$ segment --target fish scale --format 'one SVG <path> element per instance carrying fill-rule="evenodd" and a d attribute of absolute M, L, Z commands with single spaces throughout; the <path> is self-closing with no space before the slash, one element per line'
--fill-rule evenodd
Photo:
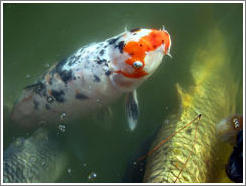
<path fill-rule="evenodd" d="M 23 182 L 27 183 L 34 182 L 46 182 L 55 181 L 62 173 L 67 163 L 67 158 L 66 153 L 62 150 L 61 145 L 56 141 L 59 139 L 52 139 L 51 134 L 48 130 L 43 128 L 39 128 L 32 136 L 28 138 L 23 140 L 21 144 L 16 143 L 18 139 L 13 143 L 4 151 L 3 162 L 3 182 L 7 183 L 12 182 L 16 183 Z"/>
<path fill-rule="evenodd" d="M 181 110 L 179 114 L 167 124 L 163 124 L 152 146 L 154 147 L 166 138 L 184 126 L 195 118 L 198 114 L 202 114 L 201 119 L 192 124 L 184 130 L 176 134 L 152 154 L 147 158 L 146 171 L 144 177 L 144 182 L 161 182 L 170 183 L 174 182 L 181 183 L 193 183 L 218 182 L 219 175 L 223 175 L 223 170 L 219 171 L 215 168 L 223 166 L 223 160 L 217 161 L 224 151 L 226 156 L 231 149 L 227 148 L 220 143 L 216 137 L 215 124 L 227 116 L 235 112 L 235 105 L 237 90 L 236 86 L 231 75 L 228 60 L 225 55 L 229 53 L 224 46 L 224 39 L 222 34 L 219 30 L 215 30 L 210 33 L 209 39 L 217 41 L 213 46 L 204 46 L 198 49 L 191 65 L 191 73 L 195 82 L 196 83 L 185 91 L 177 84 L 177 90 L 181 103 Z M 195 131 L 198 124 L 196 141 L 194 142 Z M 204 50 L 208 53 L 202 55 L 199 50 Z M 231 86 L 234 86 L 233 92 L 230 91 Z M 223 74 L 227 74 L 226 78 Z M 220 151 L 224 148 L 223 152 Z M 185 132 L 189 130 L 191 132 Z M 187 160 L 187 164 L 184 165 Z"/>

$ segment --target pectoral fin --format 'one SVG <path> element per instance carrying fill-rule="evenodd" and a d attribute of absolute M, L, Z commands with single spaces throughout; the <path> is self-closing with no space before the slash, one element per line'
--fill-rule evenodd
<path fill-rule="evenodd" d="M 131 131 L 133 131 L 136 127 L 139 115 L 139 108 L 138 104 L 137 93 L 135 89 L 133 92 L 129 92 L 126 97 L 126 111 L 128 124 Z"/>

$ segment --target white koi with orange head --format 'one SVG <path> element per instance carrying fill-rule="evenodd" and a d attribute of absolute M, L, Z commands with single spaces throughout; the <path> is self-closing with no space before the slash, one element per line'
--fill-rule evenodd
<path fill-rule="evenodd" d="M 79 49 L 73 54 L 48 70 L 36 83 L 25 88 L 21 96 L 14 107 L 12 114 L 12 119 L 22 125 L 31 126 L 39 120 L 43 122 L 54 123 L 64 111 L 69 118 L 79 117 L 101 107 L 109 105 L 113 101 L 120 97 L 123 93 L 128 92 L 127 107 L 127 112 L 129 125 L 132 130 L 135 128 L 138 115 L 138 104 L 136 90 L 147 78 L 151 76 L 161 63 L 164 55 L 169 55 L 171 45 L 170 34 L 164 29 L 160 30 L 152 29 L 133 29 L 99 43 L 94 43 Z"/>

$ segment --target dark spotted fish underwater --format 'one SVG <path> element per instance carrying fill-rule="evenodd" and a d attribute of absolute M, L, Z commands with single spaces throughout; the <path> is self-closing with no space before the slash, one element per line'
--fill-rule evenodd
<path fill-rule="evenodd" d="M 161 63 L 164 55 L 170 55 L 171 42 L 169 33 L 164 28 L 159 30 L 153 29 L 135 29 L 124 32 L 114 37 L 108 39 L 102 42 L 90 44 L 79 49 L 71 56 L 50 68 L 37 82 L 24 88 L 23 92 L 14 107 L 11 116 L 12 120 L 20 126 L 31 127 L 39 123 L 55 123 L 62 113 L 66 113 L 69 118 L 76 118 L 92 112 L 97 109 L 108 105 L 118 98 L 124 93 L 128 94 L 132 94 L 130 101 L 127 101 L 127 112 L 129 127 L 132 131 L 136 126 L 137 122 L 137 118 L 139 114 L 138 107 L 138 102 L 136 94 L 136 89 L 147 79 L 151 76 Z"/>
<path fill-rule="evenodd" d="M 151 149 L 156 150 L 147 157 L 144 178 L 144 182 L 165 183 L 197 183 L 230 182 L 225 172 L 225 166 L 232 150 L 231 146 L 220 141 L 219 137 L 216 132 L 216 125 L 223 119 L 236 113 L 236 102 L 240 84 L 236 82 L 235 78 L 231 72 L 231 67 L 230 48 L 226 45 L 225 38 L 222 31 L 218 28 L 214 28 L 208 33 L 203 42 L 199 45 L 195 49 L 190 68 L 193 81 L 192 86 L 187 87 L 177 84 L 177 93 L 180 99 L 180 110 L 174 114 L 169 119 L 169 124 L 162 123 L 162 127 L 159 131 L 156 138 L 153 143 Z M 185 125 L 193 123 L 184 130 L 180 131 Z M 160 142 L 165 141 L 163 140 L 168 139 L 164 143 L 159 146 Z"/>
<path fill-rule="evenodd" d="M 66 153 L 62 146 L 61 139 L 60 141 L 59 136 L 55 136 L 51 131 L 46 128 L 38 128 L 29 138 L 20 137 L 10 144 L 8 148 L 4 151 L 3 156 L 3 183 L 30 183 L 49 182 L 53 182 L 57 180 L 63 173 L 68 163 L 68 158 Z"/>

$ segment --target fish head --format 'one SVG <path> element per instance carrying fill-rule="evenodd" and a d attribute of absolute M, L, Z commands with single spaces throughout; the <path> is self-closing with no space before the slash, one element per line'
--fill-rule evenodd
<path fill-rule="evenodd" d="M 159 30 L 153 29 L 132 29 L 134 30 L 124 32 L 118 40 L 120 51 L 114 55 L 116 56 L 113 59 L 113 71 L 117 78 L 116 84 L 121 88 L 128 90 L 136 89 L 142 82 L 150 77 L 158 68 L 162 61 L 164 55 L 170 55 L 171 40 L 168 32 L 164 29 Z"/>

